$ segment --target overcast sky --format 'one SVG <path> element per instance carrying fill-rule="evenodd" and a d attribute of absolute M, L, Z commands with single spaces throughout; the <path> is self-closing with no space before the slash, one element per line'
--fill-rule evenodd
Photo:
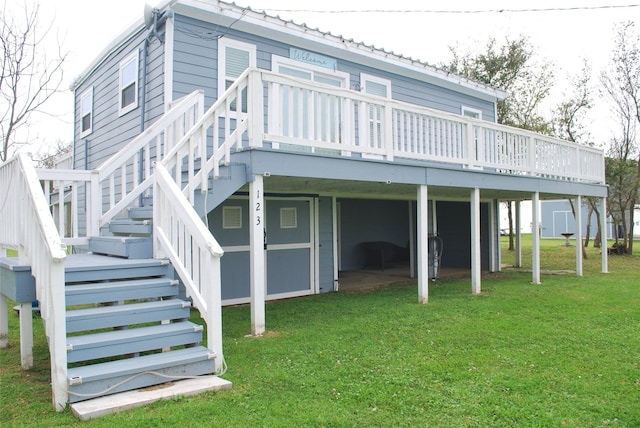
<path fill-rule="evenodd" d="M 236 4 L 260 10 L 265 9 L 271 14 L 316 28 L 379 47 L 436 65 L 450 59 L 449 46 L 459 45 L 460 49 L 481 45 L 490 37 L 501 39 L 522 34 L 528 36 L 538 55 L 554 63 L 558 85 L 556 97 L 566 88 L 565 76 L 579 72 L 583 58 L 589 59 L 593 67 L 595 84 L 596 75 L 608 62 L 613 44 L 613 23 L 629 20 L 640 21 L 640 7 L 554 11 L 510 12 L 515 9 L 588 8 L 606 6 L 640 4 L 640 0 L 538 0 L 532 1 L 494 0 L 475 1 L 469 0 L 424 1 L 420 0 L 396 0 L 392 2 L 377 0 L 326 0 L 315 2 L 296 0 L 235 0 Z M 73 137 L 72 117 L 73 103 L 71 92 L 67 90 L 71 83 L 106 46 L 115 37 L 143 14 L 145 0 L 110 0 L 102 2 L 83 0 L 41 1 L 41 17 L 53 20 L 52 36 L 57 34 L 70 56 L 65 68 L 64 93 L 48 106 L 48 110 L 57 116 L 56 121 L 44 116 L 36 118 L 29 138 L 48 143 L 58 140 L 71 141 Z M 607 108 L 601 104 L 592 117 L 594 137 L 605 140 L 612 125 L 606 120 Z M 292 9 L 321 10 L 331 11 L 342 10 L 384 10 L 388 12 L 334 13 L 304 12 L 288 12 Z M 471 11 L 504 10 L 501 12 L 467 13 L 444 13 L 422 12 L 421 11 Z M 2 0 L 9 9 L 17 6 L 21 0 Z M 158 0 L 148 0 L 149 5 L 157 5 Z"/>

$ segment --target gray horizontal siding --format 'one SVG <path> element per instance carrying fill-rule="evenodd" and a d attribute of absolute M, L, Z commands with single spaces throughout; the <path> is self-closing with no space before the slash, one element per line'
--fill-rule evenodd
<path fill-rule="evenodd" d="M 197 89 L 205 89 L 206 105 L 211 105 L 217 97 L 217 39 L 224 37 L 255 45 L 257 50 L 257 64 L 259 68 L 270 70 L 273 55 L 288 57 L 290 45 L 284 43 L 231 29 L 218 27 L 195 19 L 176 15 L 176 23 L 174 59 L 174 100 Z M 456 114 L 461 114 L 461 106 L 482 110 L 483 120 L 495 121 L 494 103 L 421 81 L 360 65 L 355 63 L 338 58 L 338 70 L 349 73 L 351 88 L 360 83 L 360 72 L 386 79 L 392 82 L 392 99 Z M 322 52 L 315 52 L 322 55 L 327 55 Z"/>
<path fill-rule="evenodd" d="M 74 151 L 75 155 L 75 168 L 85 168 L 85 156 L 88 169 L 96 168 L 140 133 L 140 114 L 141 110 L 143 49 L 145 33 L 140 32 L 135 37 L 112 54 L 91 73 L 75 91 Z M 146 127 L 164 113 L 164 96 L 163 92 L 164 76 L 164 46 L 155 39 L 149 46 L 147 66 L 146 109 Z M 121 61 L 138 49 L 139 53 L 138 108 L 119 117 L 119 66 Z M 93 87 L 93 132 L 85 137 L 80 138 L 80 95 L 90 87 Z"/>

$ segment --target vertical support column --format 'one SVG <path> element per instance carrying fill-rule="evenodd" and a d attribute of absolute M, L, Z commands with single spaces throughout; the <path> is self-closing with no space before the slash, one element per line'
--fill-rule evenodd
<path fill-rule="evenodd" d="M 265 220 L 263 175 L 255 175 L 249 185 L 250 223 L 250 281 L 251 291 L 250 295 L 251 317 L 251 334 L 254 336 L 259 336 L 263 334 L 265 330 L 265 300 L 266 288 L 265 271 L 264 224 Z"/>
<path fill-rule="evenodd" d="M 418 261 L 417 259 L 419 303 L 424 304 L 428 303 L 428 288 L 429 264 L 428 241 L 428 226 L 429 222 L 428 209 L 428 189 L 427 185 L 419 185 L 417 195 L 417 233 Z"/>
<path fill-rule="evenodd" d="M 0 349 L 7 348 L 9 344 L 8 341 L 8 300 L 6 296 L 0 293 Z M 0 257 L 6 257 L 8 251 L 0 245 Z"/>
<path fill-rule="evenodd" d="M 493 199 L 489 205 L 489 270 L 492 272 L 497 272 L 500 270 L 499 255 L 499 226 L 497 221 L 498 215 L 497 217 L 498 207 L 497 208 L 498 201 Z"/>
<path fill-rule="evenodd" d="M 583 228 L 582 221 L 582 209 L 581 205 L 582 201 L 580 195 L 577 195 L 575 202 L 575 215 L 576 229 L 575 233 L 576 243 L 576 276 L 583 276 L 583 253 L 582 232 Z"/>
<path fill-rule="evenodd" d="M 8 300 L 6 296 L 0 293 L 0 349 L 8 348 Z"/>
<path fill-rule="evenodd" d="M 601 244 L 602 266 L 602 273 L 608 273 L 608 246 L 607 239 L 608 241 L 607 230 L 607 204 L 606 197 L 602 197 L 600 203 L 600 209 L 601 239 Z"/>
<path fill-rule="evenodd" d="M 539 204 L 540 206 L 539 192 L 534 192 L 532 200 L 532 284 L 540 284 L 540 230 L 539 232 L 540 217 Z"/>
<path fill-rule="evenodd" d="M 409 201 L 408 205 L 409 211 L 409 245 L 410 267 L 410 277 L 415 279 L 415 249 L 414 251 L 415 242 L 414 231 L 416 230 L 415 225 L 415 221 L 413 207 L 413 202 Z"/>
<path fill-rule="evenodd" d="M 385 148 L 386 156 L 386 161 L 393 161 L 394 157 L 395 144 L 393 136 L 393 109 L 390 103 L 386 103 L 383 112 L 384 116 L 383 137 L 383 143 Z"/>
<path fill-rule="evenodd" d="M 21 303 L 20 306 L 19 320 L 20 324 L 20 345 L 21 365 L 24 370 L 27 370 L 33 367 L 33 334 L 32 311 L 32 305 L 31 301 L 26 303 Z"/>
<path fill-rule="evenodd" d="M 264 93 L 262 78 L 262 73 L 255 71 L 257 72 L 251 72 L 248 76 L 248 98 L 249 106 L 248 111 L 251 113 L 248 115 L 250 122 L 248 130 L 249 140 L 249 147 L 262 147 L 264 130 Z M 280 98 L 274 98 L 275 100 Z"/>
<path fill-rule="evenodd" d="M 480 212 L 480 188 L 474 188 L 471 192 L 470 199 L 471 221 L 471 270 L 472 294 L 478 294 L 481 292 L 481 265 Z"/>
<path fill-rule="evenodd" d="M 516 216 L 515 225 L 516 232 L 515 249 L 516 252 L 515 257 L 515 267 L 520 268 L 522 267 L 522 252 L 521 237 L 522 239 L 521 232 L 521 201 L 517 200 L 519 201 L 515 201 L 515 218 Z"/>
<path fill-rule="evenodd" d="M 500 201 L 496 199 L 495 203 L 496 223 L 496 240 L 497 262 L 497 271 L 500 272 L 502 271 L 502 254 L 501 237 L 500 220 L 501 222 L 500 211 Z"/>
<path fill-rule="evenodd" d="M 338 291 L 339 287 L 339 256 L 338 239 L 339 241 L 338 232 L 338 226 L 337 199 L 334 195 L 332 198 L 332 228 L 333 240 L 332 238 L 333 246 L 333 278 L 334 284 L 333 291 Z"/>

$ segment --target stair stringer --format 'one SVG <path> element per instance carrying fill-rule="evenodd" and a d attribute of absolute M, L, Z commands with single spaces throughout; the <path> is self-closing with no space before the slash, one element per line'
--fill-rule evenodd
<path fill-rule="evenodd" d="M 202 217 L 213 210 L 248 182 L 246 169 L 246 165 L 242 164 L 230 164 L 229 166 L 220 166 L 220 176 L 214 179 L 211 188 L 208 193 L 196 192 L 194 199 L 194 208 L 198 215 Z"/>

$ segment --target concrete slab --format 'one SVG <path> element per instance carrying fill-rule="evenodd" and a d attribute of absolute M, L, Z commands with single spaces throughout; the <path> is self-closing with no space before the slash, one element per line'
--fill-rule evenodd
<path fill-rule="evenodd" d="M 176 397 L 193 395 L 209 391 L 214 391 L 227 390 L 232 387 L 232 383 L 216 376 L 203 376 L 198 378 L 181 380 L 163 385 L 111 395 L 72 404 L 71 408 L 73 412 L 80 420 L 84 421 L 142 406 L 164 399 L 171 399 Z"/>

